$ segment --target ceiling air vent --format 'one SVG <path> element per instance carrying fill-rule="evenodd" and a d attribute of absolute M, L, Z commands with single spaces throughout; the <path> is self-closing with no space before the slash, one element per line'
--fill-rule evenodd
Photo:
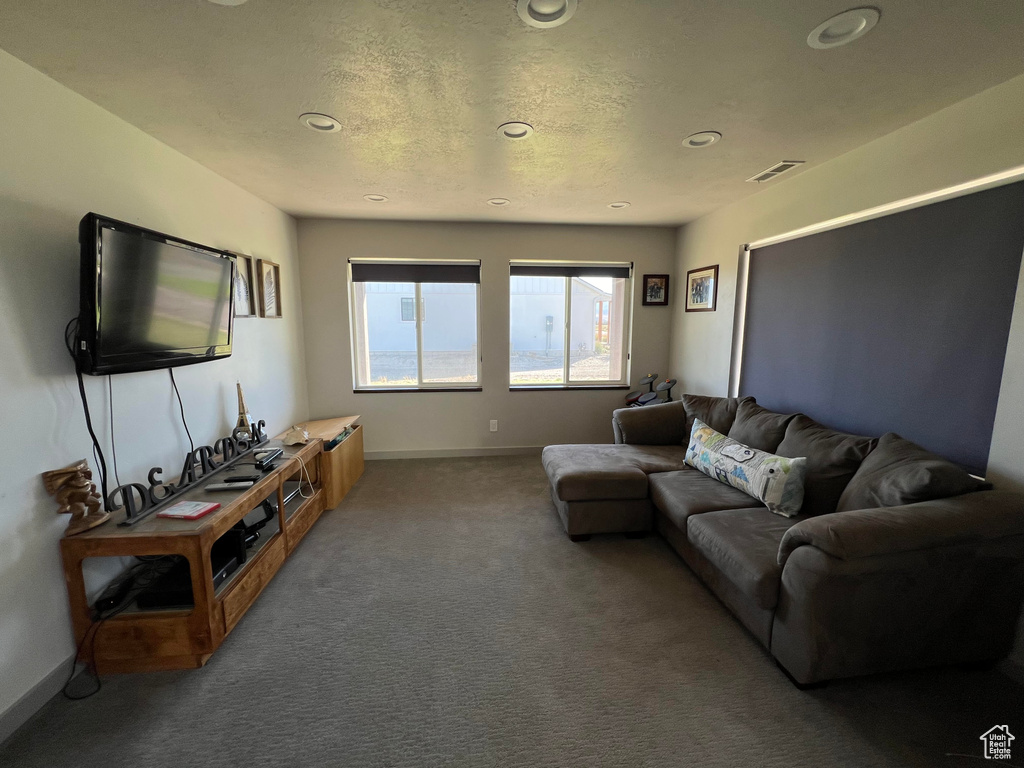
<path fill-rule="evenodd" d="M 783 161 L 765 170 L 746 180 L 748 182 L 753 182 L 760 183 L 767 182 L 785 172 L 805 163 L 805 161 L 798 161 L 791 160 L 787 161 Z"/>

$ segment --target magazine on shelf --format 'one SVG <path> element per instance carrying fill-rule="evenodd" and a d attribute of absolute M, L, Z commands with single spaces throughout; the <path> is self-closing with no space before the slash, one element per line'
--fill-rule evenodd
<path fill-rule="evenodd" d="M 202 517 L 220 508 L 221 504 L 216 502 L 181 501 L 175 504 L 166 509 L 157 513 L 157 517 L 177 519 L 194 520 Z"/>

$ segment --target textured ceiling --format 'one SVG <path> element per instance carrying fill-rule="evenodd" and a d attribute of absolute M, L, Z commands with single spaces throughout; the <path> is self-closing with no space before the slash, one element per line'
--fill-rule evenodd
<path fill-rule="evenodd" d="M 33 0 L 0 0 L 0 47 L 272 204 L 298 216 L 646 224 L 678 224 L 759 190 L 743 180 L 780 160 L 807 160 L 793 175 L 1023 72 L 1024 5 L 1018 0 L 888 0 L 877 28 L 855 43 L 833 50 L 813 50 L 804 42 L 812 27 L 851 4 L 818 0 L 580 0 L 576 16 L 564 26 L 543 31 L 523 25 L 511 0 L 256 0 L 226 8 L 201 0 Z M 343 123 L 339 133 L 317 134 L 298 124 L 300 112 L 325 111 Z M 498 137 L 496 126 L 511 119 L 531 122 L 537 131 L 528 141 L 512 142 Z M 701 151 L 681 147 L 684 136 L 708 128 L 724 133 L 723 141 Z M 499 210 L 484 203 L 489 197 L 510 197 L 512 204 Z M 361 199 L 365 193 L 386 194 L 391 202 L 376 205 Z M 633 203 L 619 212 L 605 206 L 616 199 Z"/>

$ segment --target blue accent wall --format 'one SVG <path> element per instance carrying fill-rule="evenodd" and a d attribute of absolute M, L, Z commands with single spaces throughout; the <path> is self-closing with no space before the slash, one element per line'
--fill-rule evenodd
<path fill-rule="evenodd" d="M 986 468 L 1024 243 L 1024 183 L 1015 183 L 751 251 L 740 394 L 753 395 L 762 406 L 781 412 L 798 411 L 839 430 L 875 436 L 892 430 L 982 476 Z"/>

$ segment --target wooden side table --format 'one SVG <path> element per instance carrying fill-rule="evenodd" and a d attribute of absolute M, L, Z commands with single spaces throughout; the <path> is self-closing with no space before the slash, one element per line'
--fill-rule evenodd
<path fill-rule="evenodd" d="M 362 475 L 364 468 L 363 426 L 355 423 L 361 416 L 355 415 L 328 419 L 311 421 L 298 425 L 308 432 L 311 440 L 318 438 L 324 442 L 324 451 L 321 462 L 322 484 L 325 495 L 325 509 L 332 509 L 336 508 Z M 342 442 L 330 449 L 325 446 L 348 427 L 353 427 L 354 431 Z"/>

